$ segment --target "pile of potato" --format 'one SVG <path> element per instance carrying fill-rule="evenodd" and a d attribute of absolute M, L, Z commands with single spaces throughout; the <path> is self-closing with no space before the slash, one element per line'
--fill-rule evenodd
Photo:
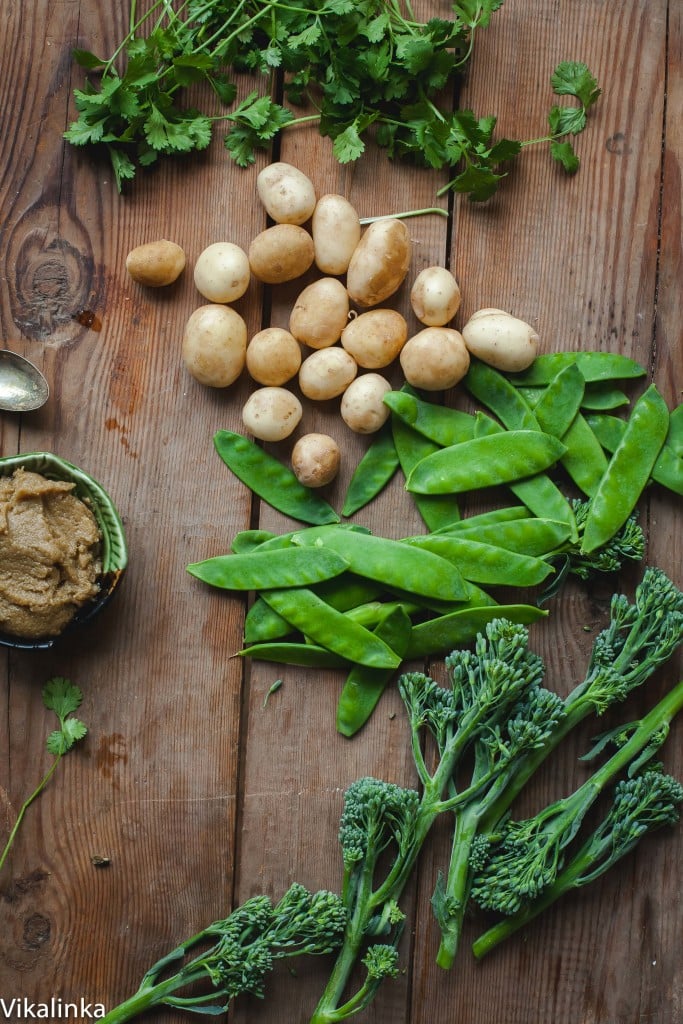
<path fill-rule="evenodd" d="M 451 389 L 468 372 L 471 354 L 503 370 L 522 370 L 534 361 L 540 338 L 529 325 L 500 309 L 483 309 L 474 314 L 460 332 L 449 325 L 460 308 L 461 291 L 451 271 L 439 266 L 426 267 L 413 279 L 409 303 L 422 328 L 411 335 L 404 315 L 384 304 L 401 288 L 411 268 L 411 236 L 402 220 L 390 217 L 374 221 L 363 230 L 359 216 L 345 197 L 329 193 L 318 198 L 310 178 L 289 163 L 275 162 L 257 174 L 257 193 L 273 224 L 254 237 L 247 252 L 232 242 L 213 242 L 198 256 L 194 268 L 194 284 L 207 303 L 194 310 L 185 327 L 181 354 L 188 372 L 204 386 L 228 388 L 245 370 L 257 385 L 242 409 L 243 426 L 254 438 L 273 443 L 291 436 L 304 414 L 300 398 L 287 385 L 296 381 L 300 394 L 313 402 L 340 398 L 340 416 L 352 431 L 368 435 L 380 429 L 390 413 L 382 398 L 393 387 L 382 372 L 398 359 L 405 380 L 418 389 L 432 391 Z M 268 327 L 249 338 L 245 319 L 230 305 L 245 294 L 253 278 L 269 286 L 301 278 L 314 267 L 323 275 L 302 289 L 290 313 L 288 328 Z M 137 247 L 126 258 L 127 271 L 136 281 L 152 288 L 176 281 L 186 265 L 183 250 L 173 242 L 162 240 Z M 302 436 L 291 454 L 296 476 L 309 486 L 321 486 L 333 479 L 339 467 L 339 449 L 333 439 L 321 433 Z"/>

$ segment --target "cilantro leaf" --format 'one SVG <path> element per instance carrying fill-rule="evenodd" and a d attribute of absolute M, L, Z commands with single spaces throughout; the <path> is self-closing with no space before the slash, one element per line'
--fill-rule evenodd
<path fill-rule="evenodd" d="M 356 123 L 356 121 L 348 126 L 345 130 L 336 136 L 333 143 L 333 152 L 335 157 L 340 164 L 348 163 L 356 160 L 361 156 L 365 149 L 365 145 L 362 139 Z"/>
<path fill-rule="evenodd" d="M 63 677 L 53 677 L 46 684 L 42 692 L 43 703 L 46 708 L 53 711 L 61 721 L 80 707 L 83 697 L 81 689 Z"/>
<path fill-rule="evenodd" d="M 577 62 L 561 62 L 555 69 L 551 78 L 551 82 L 553 89 L 557 95 L 570 95 L 579 99 L 585 109 L 589 109 L 597 100 L 601 94 L 596 80 L 585 63 Z"/>
<path fill-rule="evenodd" d="M 580 162 L 570 142 L 566 141 L 563 142 L 553 141 L 550 144 L 550 151 L 553 158 L 561 164 L 566 172 L 570 174 L 576 173 L 580 167 Z"/>
<path fill-rule="evenodd" d="M 46 742 L 47 750 L 56 757 L 60 757 L 71 749 L 77 741 L 85 737 L 87 733 L 87 728 L 83 722 L 75 718 L 69 718 L 64 721 L 61 729 L 53 731 L 48 737 Z"/>

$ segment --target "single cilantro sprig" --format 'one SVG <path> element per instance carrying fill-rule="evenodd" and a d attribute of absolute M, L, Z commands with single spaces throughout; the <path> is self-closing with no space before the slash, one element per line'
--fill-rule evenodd
<path fill-rule="evenodd" d="M 18 832 L 26 812 L 30 806 L 48 785 L 63 756 L 71 750 L 74 745 L 86 735 L 87 731 L 85 724 L 73 715 L 82 702 L 82 692 L 79 688 L 63 677 L 55 677 L 47 682 L 42 692 L 43 705 L 56 714 L 60 727 L 49 734 L 46 742 L 47 750 L 53 757 L 52 764 L 36 788 L 24 802 L 19 812 L 6 844 L 0 856 L 0 871 L 3 866 Z"/>

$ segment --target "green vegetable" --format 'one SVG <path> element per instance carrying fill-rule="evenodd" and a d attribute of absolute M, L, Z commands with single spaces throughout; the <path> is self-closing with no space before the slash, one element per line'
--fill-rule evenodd
<path fill-rule="evenodd" d="M 265 549 L 261 544 L 258 549 L 247 553 L 213 557 L 187 566 L 188 573 L 205 582 L 222 589 L 251 590 L 304 586 L 332 578 L 339 575 L 349 567 L 349 563 L 331 548 L 307 550 L 295 547 L 287 547 L 280 550 Z"/>
<path fill-rule="evenodd" d="M 346 517 L 350 516 L 373 500 L 388 483 L 394 475 L 400 465 L 394 442 L 390 424 L 386 423 L 377 433 L 356 467 L 348 486 L 341 514 Z"/>
<path fill-rule="evenodd" d="M 502 546 L 481 542 L 466 533 L 452 535 L 444 534 L 412 537 L 403 543 L 436 554 L 452 563 L 454 569 L 460 573 L 465 580 L 485 585 L 490 584 L 531 587 L 545 580 L 555 570 L 550 562 L 542 558 L 516 552 Z"/>
<path fill-rule="evenodd" d="M 658 483 L 677 494 L 683 494 L 683 460 L 668 440 L 671 429 L 671 419 L 669 432 L 652 468 L 652 480 Z M 626 427 L 626 421 L 618 417 L 605 414 L 598 415 L 594 414 L 587 418 L 587 426 L 593 433 L 597 441 L 608 453 L 613 453 L 622 441 Z"/>
<path fill-rule="evenodd" d="M 414 393 L 404 390 L 388 392 L 382 400 L 400 420 L 415 431 L 440 446 L 447 446 L 471 439 L 474 435 L 474 417 L 470 414 L 418 398 Z"/>
<path fill-rule="evenodd" d="M 635 360 L 617 353 L 597 351 L 584 351 L 545 353 L 538 355 L 527 370 L 509 376 L 515 386 L 529 386 L 548 385 L 561 370 L 573 363 L 577 366 L 587 384 L 598 382 L 611 382 L 615 380 L 626 380 L 642 378 L 646 373 L 645 368 Z"/>
<path fill-rule="evenodd" d="M 405 656 L 407 661 L 432 655 L 443 655 L 454 648 L 474 641 L 478 633 L 485 629 L 490 622 L 502 617 L 512 623 L 529 624 L 540 619 L 547 617 L 547 613 L 535 605 L 499 605 L 494 603 L 477 607 L 469 607 L 441 615 L 413 626 L 408 648 Z"/>
<path fill-rule="evenodd" d="M 281 664 L 313 668 L 343 668 L 348 666 L 348 660 L 317 644 L 291 641 L 281 641 L 279 642 L 257 642 L 237 652 L 238 655 Z"/>
<path fill-rule="evenodd" d="M 214 445 L 221 458 L 235 475 L 253 492 L 274 508 L 286 515 L 305 523 L 318 524 L 338 522 L 339 518 L 330 505 L 308 488 L 301 484 L 291 470 L 256 444 L 240 434 L 221 429 L 214 435 Z"/>
<path fill-rule="evenodd" d="M 154 1007 L 164 1006 L 214 1016 L 224 1013 L 235 996 L 248 993 L 258 997 L 263 996 L 265 979 L 278 961 L 301 955 L 319 955 L 329 953 L 338 946 L 345 926 L 345 912 L 338 895 L 323 890 L 311 893 L 298 883 L 294 883 L 275 906 L 265 894 L 253 897 L 237 908 L 227 918 L 213 923 L 157 961 L 145 974 L 137 992 L 101 1018 L 107 1024 L 121 1024 Z M 199 982 L 204 986 L 198 992 L 182 995 L 183 990 Z"/>
<path fill-rule="evenodd" d="M 683 788 L 679 782 L 648 763 L 668 734 L 670 722 L 683 706 L 683 685 L 682 681 L 653 709 L 639 721 L 610 735 L 618 744 L 617 752 L 572 794 L 553 803 L 525 821 L 507 821 L 496 837 L 487 837 L 473 853 L 476 869 L 471 892 L 472 898 L 483 908 L 510 915 L 507 920 L 492 928 L 474 944 L 475 955 L 481 957 L 565 894 L 598 878 L 632 849 L 644 834 L 677 821 L 683 797 Z M 604 788 L 628 768 L 628 776 L 617 783 L 609 812 L 596 828 L 587 834 L 580 832 L 586 816 Z"/>
<path fill-rule="evenodd" d="M 392 435 L 404 477 L 407 479 L 414 468 L 423 458 L 440 450 L 439 445 L 432 442 L 397 416 L 391 416 Z M 413 501 L 425 524 L 430 531 L 434 531 L 449 526 L 460 519 L 461 513 L 454 495 L 412 494 Z"/>
<path fill-rule="evenodd" d="M 50 733 L 46 741 L 47 751 L 54 757 L 51 765 L 35 789 L 27 798 L 22 805 L 0 856 L 0 872 L 4 865 L 28 809 L 48 785 L 54 774 L 63 756 L 70 751 L 77 742 L 85 737 L 87 729 L 84 723 L 74 716 L 82 701 L 82 690 L 63 677 L 54 677 L 45 684 L 42 693 L 44 707 L 56 714 L 60 728 Z"/>
<path fill-rule="evenodd" d="M 453 3 L 453 18 L 434 17 L 423 23 L 415 18 L 409 4 L 341 0 L 286 4 L 273 0 L 243 0 L 239 5 L 222 0 L 158 0 L 138 19 L 133 6 L 125 38 L 108 59 L 78 49 L 73 56 L 87 72 L 86 87 L 73 91 L 78 116 L 64 135 L 75 146 L 102 146 L 109 154 L 119 190 L 134 177 L 138 167 L 154 164 L 161 156 L 193 152 L 208 147 L 215 122 L 227 122 L 225 147 L 240 167 L 253 163 L 258 150 L 270 147 L 283 128 L 316 119 L 321 135 L 332 138 L 334 155 L 341 164 L 360 158 L 369 132 L 391 157 L 404 157 L 425 166 L 457 172 L 442 189 L 468 194 L 477 201 L 493 195 L 505 173 L 503 167 L 531 144 L 545 143 L 568 174 L 577 171 L 578 161 L 569 139 L 584 130 L 587 115 L 600 93 L 586 65 L 568 61 L 557 66 L 550 82 L 556 95 L 576 98 L 578 105 L 551 107 L 546 136 L 524 142 L 493 138 L 496 117 L 477 118 L 472 111 L 452 111 L 447 99 L 457 78 L 470 59 L 478 30 L 486 26 L 503 0 Z M 182 104 L 184 89 L 204 82 L 227 111 L 215 117 Z M 236 104 L 237 87 L 228 75 L 248 72 L 265 79 L 261 96 L 257 88 Z M 309 100 L 318 113 L 296 118 L 289 108 L 271 100 L 279 75 L 287 102 L 296 108 Z"/>

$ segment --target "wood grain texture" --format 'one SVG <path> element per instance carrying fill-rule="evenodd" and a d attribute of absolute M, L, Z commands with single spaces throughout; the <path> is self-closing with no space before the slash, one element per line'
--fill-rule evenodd
<path fill-rule="evenodd" d="M 0 96 L 0 327 L 4 343 L 38 363 L 50 380 L 51 400 L 41 411 L 21 418 L 0 412 L 0 455 L 44 448 L 84 466 L 108 489 L 124 517 L 131 558 L 120 594 L 92 628 L 47 653 L 0 653 L 0 841 L 47 763 L 43 738 L 51 726 L 38 692 L 50 675 L 66 675 L 83 688 L 88 737 L 29 814 L 0 880 L 0 998 L 81 999 L 113 1005 L 131 993 L 154 959 L 247 897 L 263 891 L 277 899 L 292 881 L 337 889 L 341 875 L 337 829 L 344 787 L 366 773 L 408 785 L 415 782 L 400 700 L 390 688 L 366 729 L 351 742 L 334 732 L 334 711 L 344 674 L 251 663 L 230 656 L 241 647 L 245 600 L 207 590 L 185 572 L 186 563 L 227 551 L 234 533 L 255 524 L 278 532 L 293 526 L 234 479 L 212 449 L 216 429 L 241 430 L 240 409 L 251 387 L 246 378 L 225 392 L 205 390 L 187 375 L 179 358 L 183 325 L 200 302 L 190 267 L 207 243 L 226 239 L 244 246 L 267 223 L 255 192 L 255 175 L 270 155 L 245 172 L 230 163 L 218 135 L 206 155 L 157 167 L 120 198 L 106 164 L 63 144 L 62 133 L 73 116 L 72 89 L 83 81 L 70 56 L 74 46 L 110 53 L 126 29 L 127 7 L 110 0 L 5 0 L 0 45 L 4 86 Z M 525 153 L 498 195 L 484 206 L 457 199 L 451 219 L 431 216 L 408 221 L 413 245 L 412 275 L 427 265 L 449 263 L 462 286 L 463 302 L 456 326 L 482 305 L 506 308 L 537 326 L 545 351 L 595 349 L 625 353 L 641 362 L 672 405 L 682 394 L 683 10 L 668 0 L 508 0 L 481 34 L 459 103 L 482 114 L 496 113 L 499 134 L 528 139 L 544 134 L 552 68 L 563 58 L 586 61 L 604 91 L 577 146 L 582 169 L 566 179 L 542 145 Z M 404 902 L 409 921 L 402 947 L 403 973 L 360 1019 L 380 1024 L 680 1024 L 683 1020 L 681 879 L 683 828 L 648 842 L 603 881 L 556 908 L 484 962 L 476 964 L 467 949 L 485 920 L 473 912 L 455 971 L 446 974 L 434 965 L 438 937 L 429 902 L 438 873 L 448 865 L 449 831 L 444 820 L 435 827 Z M 444 176 L 392 163 L 372 147 L 356 165 L 338 166 L 329 143 L 311 126 L 286 134 L 273 154 L 308 172 L 318 193 L 341 192 L 365 217 L 433 204 Z M 583 674 L 593 638 L 606 620 L 612 589 L 634 587 L 636 572 L 589 589 L 571 584 L 531 635 L 553 686 L 563 693 Z M 243 1000 L 230 1017 L 237 1022 L 292 1024 L 307 1020 L 324 984 L 328 962 L 305 962 L 276 972 L 265 1001 Z M 653 489 L 641 504 L 650 561 L 683 586 L 681 502 Z M 188 252 L 188 270 L 172 289 L 150 293 L 126 278 L 124 258 L 133 245 L 161 237 L 173 238 Z M 300 431 L 325 430 L 341 441 L 344 456 L 339 479 L 324 493 L 337 508 L 368 439 L 349 433 L 334 402 L 306 406 Z M 541 772 L 519 807 L 524 812 L 582 780 L 578 758 L 593 731 L 587 725 Z M 398 476 L 355 520 L 393 538 L 423 529 Z M 267 323 L 286 327 L 292 303 L 312 275 L 272 291 L 254 284 L 236 305 L 252 333 Z M 630 705 L 635 717 L 680 676 L 683 661 L 678 655 Z M 666 768 L 683 778 L 680 722 L 665 747 Z M 103 328 L 89 331 L 73 318 L 81 307 L 96 311 Z M 419 14 L 447 14 L 448 4 L 416 4 Z M 406 287 L 389 304 L 411 317 Z M 153 1015 L 158 1024 L 181 1019 L 170 1010 Z M 271 450 L 286 460 L 292 442 Z"/>

